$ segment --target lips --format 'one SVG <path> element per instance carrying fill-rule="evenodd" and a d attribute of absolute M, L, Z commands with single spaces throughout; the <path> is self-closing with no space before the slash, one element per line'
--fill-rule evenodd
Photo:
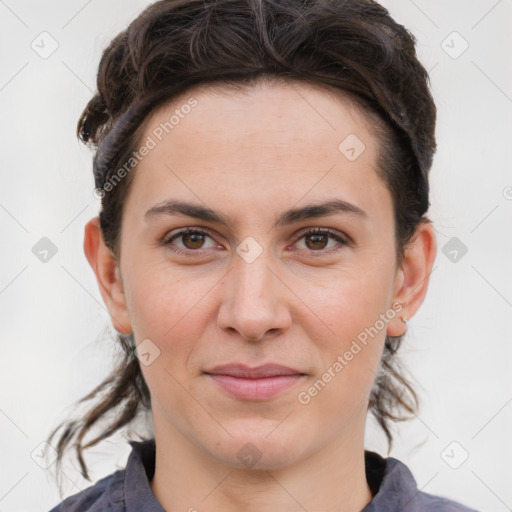
<path fill-rule="evenodd" d="M 304 375 L 304 373 L 292 368 L 276 364 L 267 364 L 252 368 L 246 365 L 238 363 L 230 364 L 217 366 L 210 370 L 204 372 L 208 374 L 219 375 L 226 375 L 239 378 L 250 379 L 256 379 L 280 376 L 299 375 Z"/>
<path fill-rule="evenodd" d="M 305 378 L 305 374 L 296 369 L 274 364 L 268 364 L 252 368 L 243 364 L 230 364 L 216 367 L 204 372 L 211 379 L 226 393 L 239 399 L 246 400 L 260 400 L 269 399 L 289 389 Z"/>

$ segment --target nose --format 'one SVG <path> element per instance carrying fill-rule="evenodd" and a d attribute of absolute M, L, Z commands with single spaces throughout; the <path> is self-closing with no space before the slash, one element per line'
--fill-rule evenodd
<path fill-rule="evenodd" d="M 293 295 L 276 271 L 271 268 L 271 263 L 264 253 L 255 260 L 249 263 L 237 255 L 232 267 L 223 280 L 222 290 L 222 301 L 219 309 L 217 322 L 220 328 L 232 335 L 236 332 L 247 341 L 258 341 L 266 338 L 271 335 L 277 335 L 287 330 L 291 326 L 290 297 Z"/>

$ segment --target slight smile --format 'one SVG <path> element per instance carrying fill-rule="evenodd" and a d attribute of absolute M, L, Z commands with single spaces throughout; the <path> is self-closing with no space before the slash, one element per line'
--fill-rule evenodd
<path fill-rule="evenodd" d="M 237 398 L 247 400 L 262 400 L 271 398 L 287 390 L 299 382 L 302 381 L 306 374 L 295 369 L 275 364 L 268 364 L 252 368 L 246 365 L 239 363 L 219 366 L 204 372 L 204 373 L 210 377 L 227 393 Z"/>

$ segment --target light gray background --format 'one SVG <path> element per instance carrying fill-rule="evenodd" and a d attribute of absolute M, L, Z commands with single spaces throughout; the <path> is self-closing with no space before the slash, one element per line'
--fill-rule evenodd
<path fill-rule="evenodd" d="M 512 508 L 512 439 L 512 388 L 510 323 L 512 316 L 512 184 L 511 159 L 512 83 L 510 54 L 512 46 L 512 0 L 389 0 L 384 3 L 395 18 L 416 34 L 420 58 L 429 71 L 439 112 L 438 131 L 439 148 L 431 174 L 432 202 L 430 213 L 437 230 L 439 249 L 426 302 L 410 323 L 403 358 L 420 386 L 423 407 L 415 420 L 399 426 L 393 455 L 409 465 L 421 490 L 459 500 L 483 511 L 501 512 Z M 142 0 L 56 0 L 43 2 L 0 0 L 0 142 L 0 221 L 2 245 L 0 275 L 1 352 L 0 359 L 0 512 L 47 511 L 60 500 L 48 469 L 41 468 L 31 456 L 50 431 L 71 409 L 71 405 L 94 387 L 109 369 L 113 343 L 102 335 L 110 322 L 82 248 L 84 222 L 97 214 L 98 201 L 92 195 L 91 153 L 74 138 L 77 119 L 95 89 L 95 75 L 103 47 L 150 2 Z M 95 480 L 124 465 L 130 449 L 120 435 L 92 450 L 88 460 Z M 44 264 L 31 250 L 43 236 L 54 242 L 59 251 Z M 367 447 L 385 453 L 384 439 L 370 420 L 367 433 Z M 88 485 L 70 465 L 66 470 L 67 495 Z M 466 255 L 450 253 L 442 248 L 456 236 L 467 248 Z M 59 44 L 55 52 L 44 59 L 37 53 L 51 49 L 52 38 Z"/>

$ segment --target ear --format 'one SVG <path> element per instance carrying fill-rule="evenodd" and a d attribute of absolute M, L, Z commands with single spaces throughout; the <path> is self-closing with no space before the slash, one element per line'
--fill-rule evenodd
<path fill-rule="evenodd" d="M 423 302 L 427 291 L 430 276 L 436 255 L 437 245 L 434 230 L 430 221 L 420 224 L 412 238 L 410 243 L 405 250 L 404 259 L 396 275 L 394 297 L 392 303 L 399 302 L 403 309 L 388 324 L 386 333 L 390 336 L 399 336 L 405 333 L 406 327 L 401 318 L 408 319 L 412 318 Z"/>
<path fill-rule="evenodd" d="M 88 261 L 94 271 L 99 286 L 100 292 L 109 312 L 113 325 L 117 331 L 124 334 L 128 334 L 132 333 L 132 328 L 126 305 L 126 298 L 124 293 L 122 280 L 117 262 L 104 242 L 99 223 L 99 217 L 95 217 L 86 224 L 84 232 L 84 251 Z"/>

